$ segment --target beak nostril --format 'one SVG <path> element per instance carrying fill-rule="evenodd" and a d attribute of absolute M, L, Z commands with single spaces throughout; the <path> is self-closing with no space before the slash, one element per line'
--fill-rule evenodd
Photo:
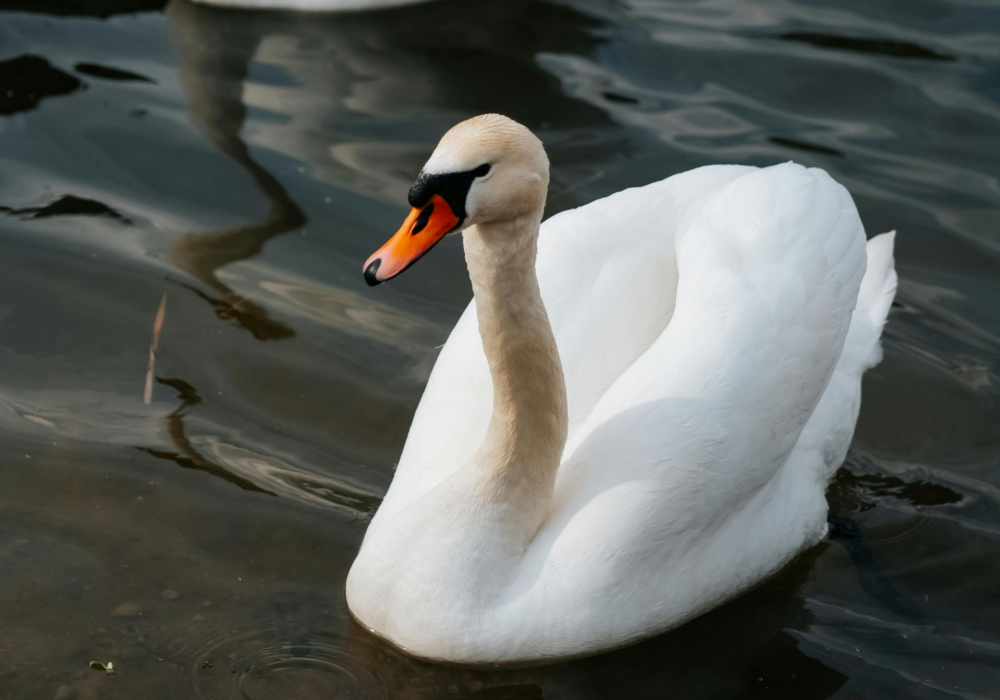
<path fill-rule="evenodd" d="M 454 215 L 446 199 L 435 193 L 421 208 L 413 207 L 399 230 L 380 248 L 366 260 L 362 267 L 365 280 L 369 286 L 375 286 L 398 275 L 419 259 L 446 235 L 460 227 L 462 219 Z"/>
<path fill-rule="evenodd" d="M 420 213 L 420 214 L 416 220 L 412 231 L 412 235 L 416 235 L 424 229 L 428 223 L 434 211 L 434 203 L 430 202 Z"/>
<path fill-rule="evenodd" d="M 376 258 L 364 269 L 364 278 L 367 284 L 372 287 L 377 286 L 382 280 L 377 279 L 377 272 L 381 263 L 381 258 Z"/>

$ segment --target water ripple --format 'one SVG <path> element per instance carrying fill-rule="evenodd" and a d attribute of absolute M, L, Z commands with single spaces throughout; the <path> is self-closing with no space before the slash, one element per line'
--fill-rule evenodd
<path fill-rule="evenodd" d="M 317 699 L 334 697 L 375 698 L 392 697 L 386 678 L 352 658 L 352 652 L 341 639 L 313 630 L 309 623 L 299 618 L 252 622 L 233 627 L 214 624 L 196 618 L 184 631 L 182 640 L 171 651 L 175 658 L 183 658 L 182 681 L 193 697 L 203 700 L 267 700 L 298 696 Z"/>

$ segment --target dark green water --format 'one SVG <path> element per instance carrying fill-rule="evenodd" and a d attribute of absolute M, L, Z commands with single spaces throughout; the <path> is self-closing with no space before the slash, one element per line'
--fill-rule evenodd
<path fill-rule="evenodd" d="M 0 698 L 11 699 L 561 698 L 997 698 L 1000 683 L 1000 6 L 975 0 L 668 2 L 449 0 L 370 14 L 327 16 L 221 11 L 170 0 L 0 0 L 0 679 Z M 356 627 L 347 613 L 342 585 L 367 523 L 388 483 L 437 349 L 471 296 L 458 238 L 448 239 L 409 273 L 372 291 L 362 281 L 361 264 L 401 223 L 408 185 L 442 133 L 454 122 L 485 111 L 503 112 L 537 131 L 552 159 L 551 213 L 703 164 L 800 162 L 825 168 L 851 190 L 870 234 L 898 228 L 899 295 L 885 334 L 886 360 L 865 378 L 863 407 L 853 450 L 829 491 L 832 537 L 751 594 L 660 638 L 601 657 L 544 668 L 496 671 L 443 668 L 407 659 Z M 151 404 L 142 400 L 154 316 L 167 297 Z M 90 660 L 115 663 L 114 677 L 89 669 Z"/>

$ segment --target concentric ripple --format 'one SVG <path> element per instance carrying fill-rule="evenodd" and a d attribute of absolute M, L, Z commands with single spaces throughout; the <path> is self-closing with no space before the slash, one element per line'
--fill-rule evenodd
<path fill-rule="evenodd" d="M 179 682 L 187 696 L 204 700 L 280 700 L 284 698 L 384 698 L 394 696 L 386 678 L 371 670 L 376 666 L 364 663 L 364 655 L 353 656 L 350 641 L 314 630 L 320 626 L 298 618 L 292 621 L 254 622 L 232 627 L 210 624 L 208 620 L 193 622 L 187 630 L 179 631 L 185 637 L 176 647 L 174 660 L 181 666 Z"/>

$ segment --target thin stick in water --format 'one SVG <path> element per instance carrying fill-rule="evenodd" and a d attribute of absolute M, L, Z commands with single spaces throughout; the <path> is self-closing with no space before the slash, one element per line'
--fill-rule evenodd
<path fill-rule="evenodd" d="M 144 399 L 144 404 L 150 404 L 152 398 L 155 358 L 155 354 L 158 346 L 160 333 L 162 328 L 165 314 L 166 292 L 162 298 L 154 322 L 152 339 L 150 347 L 148 367 L 145 380 Z"/>

